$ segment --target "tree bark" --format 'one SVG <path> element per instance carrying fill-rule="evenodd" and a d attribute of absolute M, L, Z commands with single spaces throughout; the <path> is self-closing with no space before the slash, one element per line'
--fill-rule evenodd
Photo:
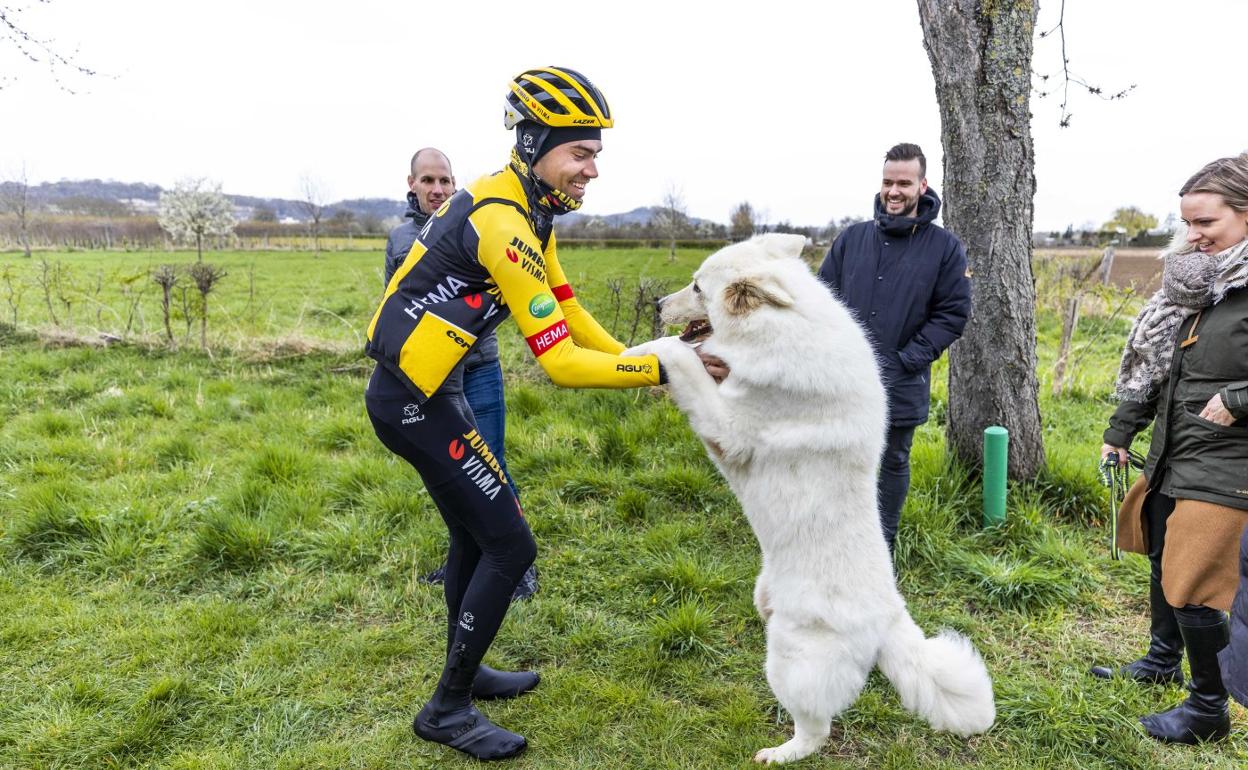
<path fill-rule="evenodd" d="M 1009 430 L 1009 473 L 1015 479 L 1034 478 L 1045 465 L 1036 373 L 1035 292 L 1030 260 L 1035 180 L 1029 106 L 1033 30 L 1039 3 L 1022 0 L 917 0 L 926 48 L 932 67 L 941 117 L 944 158 L 944 224 L 965 244 L 972 283 L 973 310 L 962 339 L 950 349 L 947 443 L 960 459 L 978 467 L 983 461 L 983 429 L 998 424 Z"/>

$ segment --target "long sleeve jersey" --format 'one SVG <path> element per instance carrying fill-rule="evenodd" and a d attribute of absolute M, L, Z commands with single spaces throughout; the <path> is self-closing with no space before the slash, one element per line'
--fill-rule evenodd
<path fill-rule="evenodd" d="M 399 378 L 420 401 L 433 396 L 476 342 L 494 330 L 509 314 L 513 315 L 534 355 L 555 384 L 566 387 L 624 388 L 659 384 L 659 364 L 656 356 L 620 356 L 625 346 L 613 338 L 577 301 L 558 260 L 554 234 L 544 244 L 536 233 L 522 181 L 510 167 L 476 181 L 453 196 L 429 219 L 391 280 L 369 327 L 366 352 Z"/>

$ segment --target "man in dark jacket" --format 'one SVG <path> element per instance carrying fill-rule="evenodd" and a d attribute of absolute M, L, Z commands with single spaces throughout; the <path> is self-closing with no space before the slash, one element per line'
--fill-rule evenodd
<path fill-rule="evenodd" d="M 900 515 L 908 490 L 910 449 L 916 427 L 926 421 L 929 411 L 931 363 L 962 334 L 971 306 L 965 250 L 958 238 L 934 223 L 940 208 L 940 199 L 925 179 L 926 159 L 918 145 L 900 143 L 886 152 L 881 190 L 874 200 L 874 221 L 851 225 L 836 238 L 818 275 L 856 315 L 875 348 L 889 402 L 889 422 L 886 448 L 881 459 L 878 489 L 881 523 L 891 552 L 894 545 Z"/>
<path fill-rule="evenodd" d="M 391 230 L 387 242 L 385 258 L 385 280 L 386 286 L 403 261 L 426 222 L 455 191 L 455 181 L 448 156 L 434 148 L 424 148 L 413 154 L 408 178 L 408 207 L 404 222 Z M 503 469 L 513 490 L 519 493 L 506 470 L 504 445 L 505 427 L 505 407 L 502 375 L 496 334 L 492 332 L 479 341 L 464 359 L 463 389 L 478 429 Z M 537 590 L 536 568 L 530 566 L 516 589 L 515 598 L 527 598 Z M 429 583 L 443 582 L 444 567 L 439 567 L 424 579 Z"/>

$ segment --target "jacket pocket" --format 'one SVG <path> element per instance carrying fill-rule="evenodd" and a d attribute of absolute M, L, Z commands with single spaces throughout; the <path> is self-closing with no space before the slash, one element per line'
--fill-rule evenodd
<path fill-rule="evenodd" d="M 1248 500 L 1248 428 L 1220 425 L 1204 419 L 1194 412 L 1183 410 L 1170 438 L 1169 465 L 1172 486 L 1181 489 L 1199 489 Z"/>

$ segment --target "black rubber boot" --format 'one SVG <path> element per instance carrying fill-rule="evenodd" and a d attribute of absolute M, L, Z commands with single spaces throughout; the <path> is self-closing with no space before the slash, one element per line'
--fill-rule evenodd
<path fill-rule="evenodd" d="M 1227 703 L 1228 693 L 1222 681 L 1217 654 L 1229 641 L 1229 625 L 1222 613 L 1216 611 L 1216 621 L 1211 617 L 1203 618 L 1203 625 L 1190 625 L 1186 622 L 1179 623 L 1186 647 L 1191 675 L 1188 698 L 1177 707 L 1162 713 L 1142 717 L 1140 721 L 1150 736 L 1162 742 L 1192 744 L 1204 741 L 1213 741 L 1225 739 L 1230 731 L 1230 719 Z"/>
<path fill-rule="evenodd" d="M 526 748 L 527 742 L 524 737 L 506 730 L 492 723 L 472 705 L 472 685 L 479 666 L 465 661 L 465 649 L 461 644 L 453 652 L 433 697 L 413 720 L 413 730 L 420 738 L 456 749 L 480 760 L 495 760 L 515 756 Z"/>
<path fill-rule="evenodd" d="M 1182 671 L 1183 639 L 1174 610 L 1166 601 L 1159 577 L 1150 578 L 1150 637 L 1149 648 L 1145 655 L 1136 661 L 1118 667 L 1106 666 L 1093 666 L 1089 672 L 1098 678 L 1126 677 L 1143 683 L 1158 684 L 1182 684 L 1184 680 Z M 1159 574 L 1159 568 L 1153 572 Z"/>
<path fill-rule="evenodd" d="M 540 681 L 540 674 L 532 671 L 510 672 L 496 670 L 484 664 L 480 664 L 472 686 L 472 698 L 480 700 L 503 699 L 513 698 L 535 689 Z"/>

